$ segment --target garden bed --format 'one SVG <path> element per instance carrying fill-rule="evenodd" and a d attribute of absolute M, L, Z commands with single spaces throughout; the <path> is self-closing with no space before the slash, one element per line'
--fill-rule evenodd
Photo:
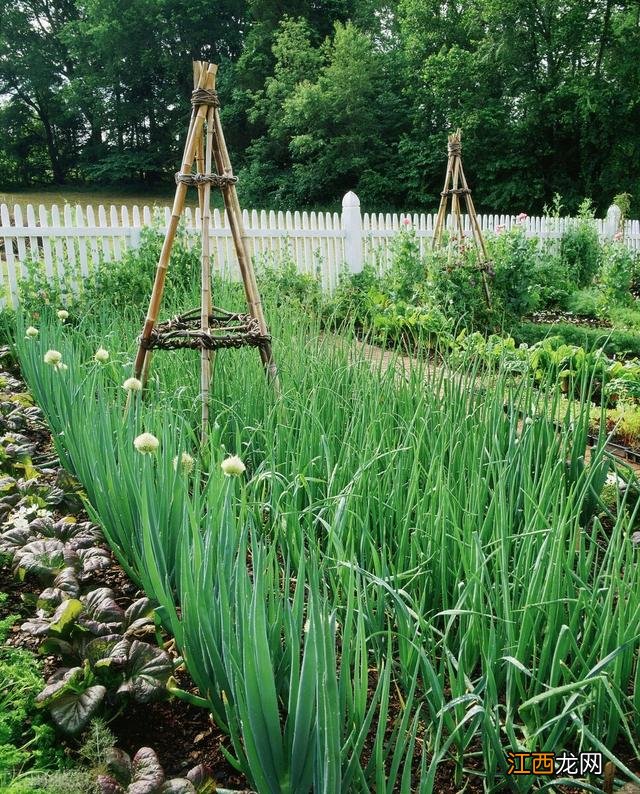
<path fill-rule="evenodd" d="M 589 671 L 612 651 L 600 647 L 602 610 L 628 610 L 635 602 L 627 564 L 623 578 L 617 568 L 632 552 L 626 503 L 614 493 L 614 518 L 606 527 L 610 571 L 590 567 L 604 540 L 600 501 L 585 496 L 601 493 L 610 467 L 598 448 L 585 467 L 588 406 L 576 402 L 570 422 L 555 429 L 544 413 L 529 418 L 536 393 L 531 384 L 451 360 L 446 363 L 463 377 L 476 377 L 479 388 L 463 392 L 441 367 L 402 360 L 401 379 L 386 370 L 391 353 L 376 363 L 326 338 L 317 340 L 305 319 L 286 317 L 273 334 L 284 386 L 281 400 L 274 402 L 252 350 L 218 356 L 212 412 L 218 418 L 206 449 L 199 449 L 190 426 L 194 418 L 194 359 L 171 354 L 156 357 L 150 394 L 123 423 L 127 354 L 116 347 L 126 335 L 111 322 L 101 330 L 42 319 L 37 337 L 17 340 L 21 359 L 55 432 L 56 445 L 85 485 L 116 550 L 161 606 L 164 623 L 175 626 L 199 689 L 211 698 L 212 711 L 219 707 L 216 692 L 231 692 L 240 715 L 252 676 L 235 676 L 208 656 L 207 648 L 224 648 L 248 665 L 255 651 L 261 673 L 279 691 L 278 726 L 300 712 L 290 706 L 302 692 L 286 669 L 300 670 L 310 642 L 325 644 L 323 667 L 304 692 L 333 713 L 335 750 L 349 738 L 342 731 L 344 714 L 328 700 L 333 686 L 356 709 L 349 691 L 356 691 L 365 709 L 345 724 L 366 725 L 367 708 L 375 718 L 347 772 L 358 764 L 370 788 L 375 776 L 391 775 L 390 755 L 402 758 L 398 768 L 442 787 L 446 778 L 481 786 L 471 767 L 496 782 L 504 777 L 503 757 L 495 755 L 486 733 L 495 729 L 498 745 L 504 735 L 494 722 L 472 726 L 457 759 L 426 750 L 419 761 L 411 746 L 393 744 L 400 720 L 427 749 L 444 704 L 453 721 L 445 728 L 452 737 L 474 703 L 498 714 L 514 674 L 525 694 L 511 691 L 520 708 L 511 712 L 518 725 L 530 702 L 543 704 L 530 721 L 549 720 L 563 708 L 562 689 L 554 706 L 547 691 L 557 685 L 590 687 Z M 564 630 L 543 604 L 562 602 L 563 621 L 588 649 L 589 661 L 570 652 L 564 665 L 527 676 L 518 665 L 539 665 L 528 644 L 506 635 L 511 621 L 491 587 L 474 607 L 474 571 L 499 582 L 507 571 L 514 607 L 538 621 L 540 604 L 556 635 Z M 488 646 L 482 641 L 463 651 L 470 635 L 440 617 L 462 602 L 479 632 L 491 631 L 483 617 L 495 613 L 503 647 L 491 668 L 502 680 L 494 695 L 485 691 L 481 672 Z M 553 550 L 544 571 L 578 544 L 580 549 L 570 560 L 577 576 L 592 579 L 578 623 L 569 606 L 575 596 L 575 580 L 563 570 L 537 580 L 536 593 L 530 593 L 532 560 Z M 398 626 L 415 632 L 414 619 L 426 637 L 436 626 L 438 634 L 420 647 L 432 670 L 429 688 L 416 668 Z M 235 741 L 250 749 L 253 726 L 231 721 L 236 713 L 220 698 Z M 461 680 L 438 651 L 445 631 L 450 654 L 471 653 Z M 176 580 L 180 611 L 173 615 L 175 592 L 164 579 L 173 558 L 188 566 Z M 96 485 L 107 481 L 133 515 L 128 523 Z M 242 762 L 250 775 L 259 775 L 270 766 L 267 748 Z M 267 685 L 250 690 L 252 706 L 273 718 Z M 603 578 L 624 584 L 624 598 L 605 606 Z M 219 463 L 237 450 L 243 454 L 236 478 L 222 476 Z M 568 721 L 559 743 L 563 748 L 578 746 L 573 726 Z M 363 681 L 353 655 L 366 646 L 367 681 Z M 530 512 L 517 502 L 523 486 L 538 506 Z M 468 539 L 476 532 L 483 564 L 473 560 Z M 224 546 L 204 545 L 212 527 L 219 528 Z M 112 347 L 109 360 L 93 361 L 98 344 Z M 366 577 L 361 589 L 344 578 L 343 569 Z M 490 551 L 497 543 L 509 551 L 505 565 Z M 172 464 L 188 453 L 190 470 L 179 473 Z M 630 754 L 617 739 L 618 762 L 627 766 Z M 588 725 L 605 724 L 606 714 L 593 711 Z M 135 443 L 142 432 L 154 435 L 139 452 Z M 388 633 L 393 646 L 389 652 L 374 639 Z M 504 677 L 504 656 L 515 659 L 514 670 Z M 43 360 L 50 348 L 61 352 L 51 365 Z M 358 627 L 354 603 L 371 628 Z M 620 706 L 629 709 L 626 674 Z M 242 633 L 217 618 L 230 614 Z M 394 568 L 380 568 L 380 548 Z M 340 632 L 331 630 L 331 614 L 339 615 Z M 498 531 L 490 515 L 503 509 Z M 168 512 L 168 493 L 181 509 Z M 629 626 L 634 616 L 620 616 L 620 627 Z M 263 625 L 282 627 L 276 634 L 259 629 Z M 283 647 L 295 666 L 284 667 Z M 190 615 L 199 629 L 188 635 Z M 410 566 L 425 572 L 417 582 Z M 539 642 L 550 642 L 545 628 Z M 247 543 L 252 547 L 247 571 Z"/>
<path fill-rule="evenodd" d="M 72 521 L 78 526 L 89 526 L 88 516 L 81 505 L 79 486 L 59 467 L 54 458 L 49 433 L 42 427 L 38 409 L 29 405 L 30 400 L 23 384 L 9 373 L 0 371 L 0 423 L 5 431 L 2 441 L 3 472 L 2 481 L 4 527 L 0 540 L 4 545 L 0 557 L 0 593 L 4 594 L 0 607 L 0 621 L 12 621 L 3 647 L 27 650 L 38 658 L 44 679 L 54 679 L 63 662 L 58 654 L 39 651 L 46 643 L 27 628 L 33 623 L 38 594 L 43 587 L 37 580 L 43 576 L 43 562 L 39 564 L 37 577 L 13 558 L 6 544 L 8 536 L 18 551 L 19 533 L 27 530 L 27 520 L 57 522 Z M 210 770 L 218 785 L 238 790 L 246 788 L 246 780 L 229 764 L 220 748 L 229 741 L 212 723 L 207 710 L 158 692 L 160 700 L 142 703 L 114 701 L 95 712 L 95 716 L 106 718 L 118 748 L 133 756 L 142 747 L 153 747 L 167 778 L 178 778 L 199 764 Z M 82 577 L 80 593 L 92 593 L 106 587 L 112 591 L 115 603 L 124 609 L 143 595 L 129 579 L 112 555 L 105 549 L 100 565 L 86 571 Z M 184 668 L 180 667 L 173 672 L 179 687 L 187 693 L 195 688 Z M 59 733 L 69 759 L 77 758 L 78 739 Z M 49 505 L 40 509 L 41 517 L 28 513 L 33 502 Z M 35 483 L 38 487 L 37 496 L 23 496 L 13 509 L 7 505 L 15 502 L 20 493 L 35 493 Z M 25 474 L 24 478 L 16 481 L 21 491 L 12 489 L 12 475 Z M 37 767 L 29 771 L 46 776 L 55 770 Z M 7 775 L 10 770 L 0 768 L 0 778 Z M 97 534 L 95 560 L 101 540 Z M 39 466 L 35 461 L 44 461 L 47 466 Z M 165 634 L 162 639 L 165 644 L 169 638 Z M 5 495 L 15 491 L 16 497 Z M 13 517 L 25 514 L 25 519 Z"/>

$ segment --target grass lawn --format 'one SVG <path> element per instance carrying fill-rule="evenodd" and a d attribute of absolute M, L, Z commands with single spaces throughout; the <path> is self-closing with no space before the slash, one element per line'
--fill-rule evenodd
<path fill-rule="evenodd" d="M 24 210 L 29 203 L 35 206 L 42 204 L 49 209 L 54 203 L 63 208 L 64 204 L 78 205 L 92 205 L 96 207 L 101 204 L 108 208 L 112 206 L 120 207 L 125 206 L 130 209 L 134 206 L 171 206 L 174 193 L 171 185 L 146 189 L 139 187 L 128 189 L 124 187 L 102 187 L 98 189 L 89 187 L 56 185 L 35 188 L 29 188 L 6 191 L 0 188 L 0 203 L 6 203 L 11 207 L 18 203 Z M 187 206 L 197 207 L 197 193 L 192 190 L 187 193 Z M 222 207 L 222 198 L 218 191 L 211 191 L 212 206 Z"/>

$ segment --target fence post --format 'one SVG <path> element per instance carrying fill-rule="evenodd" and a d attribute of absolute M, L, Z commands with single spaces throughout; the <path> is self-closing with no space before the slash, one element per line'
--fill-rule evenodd
<path fill-rule="evenodd" d="M 127 238 L 128 248 L 132 249 L 136 249 L 140 247 L 141 239 L 141 227 L 130 227 L 127 232 Z"/>
<path fill-rule="evenodd" d="M 621 214 L 620 208 L 614 204 L 609 207 L 607 211 L 605 225 L 605 237 L 609 239 L 613 239 L 619 229 Z"/>
<path fill-rule="evenodd" d="M 360 209 L 360 201 L 358 197 L 352 190 L 343 196 L 342 205 L 341 225 L 344 236 L 344 256 L 348 268 L 351 273 L 358 273 L 362 271 L 363 265 L 363 248 L 362 217 Z"/>

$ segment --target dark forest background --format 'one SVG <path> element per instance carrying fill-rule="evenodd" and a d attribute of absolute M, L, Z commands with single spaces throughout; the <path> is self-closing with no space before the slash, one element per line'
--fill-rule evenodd
<path fill-rule="evenodd" d="M 618 192 L 633 195 L 632 215 L 640 209 L 640 2 L 607 0 L 466 0 L 457 3 L 432 0 L 91 0 L 0 0 L 0 185 L 4 188 L 52 183 L 157 185 L 172 180 L 190 114 L 191 58 L 203 58 L 220 63 L 218 84 L 226 133 L 245 204 L 276 207 L 334 206 L 346 190 L 355 189 L 366 209 L 434 208 L 443 181 L 447 131 L 462 126 L 464 161 L 479 209 L 538 212 L 559 192 L 570 211 L 587 195 L 602 212 Z"/>

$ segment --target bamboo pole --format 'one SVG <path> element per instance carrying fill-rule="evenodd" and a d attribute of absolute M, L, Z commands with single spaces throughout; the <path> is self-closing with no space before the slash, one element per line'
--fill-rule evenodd
<path fill-rule="evenodd" d="M 448 198 L 447 193 L 450 178 L 451 178 L 453 166 L 453 156 L 449 155 L 448 160 L 446 174 L 438 212 L 432 242 L 432 249 L 435 249 L 440 242 L 442 235 L 443 227 L 446 217 L 446 210 Z"/>
<path fill-rule="evenodd" d="M 196 157 L 196 169 L 197 173 L 204 173 L 204 157 L 203 136 L 201 135 L 198 139 Z M 202 71 L 203 62 L 197 61 L 193 61 L 194 83 L 194 91 L 198 86 L 198 85 L 201 69 Z M 198 185 L 198 194 L 200 214 L 201 220 L 204 207 L 204 185 Z"/>
<path fill-rule="evenodd" d="M 452 194 L 452 210 L 453 220 L 458 229 L 459 240 L 461 244 L 464 239 L 464 231 L 462 222 L 462 218 L 460 210 L 460 203 L 458 194 L 454 192 Z M 458 191 L 461 164 L 461 160 L 459 156 L 456 155 L 453 172 L 452 187 L 453 191 Z"/>
<path fill-rule="evenodd" d="M 462 167 L 461 169 L 461 174 L 463 186 L 467 191 L 466 195 L 467 211 L 469 215 L 472 228 L 477 244 L 482 252 L 484 259 L 488 259 L 488 254 L 482 233 L 477 220 L 477 215 L 471 194 Z"/>
<path fill-rule="evenodd" d="M 252 263 L 248 238 L 245 231 L 235 184 L 225 184 L 221 189 L 230 226 L 242 279 L 249 312 L 258 322 L 261 334 L 268 335 L 268 329 L 266 323 Z M 213 151 L 219 173 L 229 176 L 233 175 L 232 168 L 220 119 L 218 109 L 214 107 L 214 124 Z M 264 342 L 259 348 L 262 361 L 268 378 L 275 388 L 279 390 L 278 372 L 274 361 L 270 342 Z"/>
<path fill-rule="evenodd" d="M 180 181 L 176 187 L 171 217 L 160 255 L 148 310 L 134 367 L 135 377 L 139 378 L 142 374 L 147 353 L 146 344 L 150 337 L 158 317 L 170 255 L 180 219 L 184 208 L 187 186 Z M 190 173 L 194 158 L 198 139 L 201 134 L 208 107 L 203 104 L 192 112 L 192 120 L 186 142 L 181 169 L 181 173 Z M 204 88 L 208 73 L 214 72 L 217 67 L 210 65 L 207 69 L 201 68 L 197 88 Z"/>
<path fill-rule="evenodd" d="M 482 265 L 488 261 L 488 254 L 482 233 L 478 223 L 475 207 L 462 167 L 461 168 L 461 174 L 463 186 L 468 191 L 465 195 L 466 199 L 467 211 L 470 217 L 470 221 L 476 245 L 480 250 L 482 258 Z M 483 268 L 481 275 L 486 302 L 489 309 L 491 309 L 491 297 L 489 287 L 485 270 Z"/>
<path fill-rule="evenodd" d="M 201 329 L 204 333 L 209 331 L 209 319 L 212 304 L 211 295 L 210 244 L 210 198 L 211 184 L 207 181 L 203 187 L 203 206 L 201 214 Z M 201 439 L 203 446 L 207 440 L 209 416 L 209 398 L 211 378 L 211 351 L 203 347 L 201 351 L 201 398 L 202 404 L 201 423 Z M 207 113 L 206 150 L 205 173 L 210 175 L 212 166 L 213 128 L 214 108 L 210 106 Z M 216 71 L 209 75 L 206 87 L 215 91 L 215 81 Z"/>

